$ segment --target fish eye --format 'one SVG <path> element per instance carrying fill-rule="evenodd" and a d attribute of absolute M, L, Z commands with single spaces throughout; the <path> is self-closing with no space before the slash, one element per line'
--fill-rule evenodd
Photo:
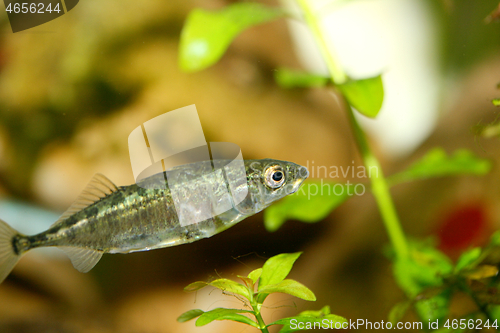
<path fill-rule="evenodd" d="M 277 171 L 272 175 L 272 179 L 276 182 L 280 182 L 281 181 L 283 177 L 283 173 L 281 171 Z"/>
<path fill-rule="evenodd" d="M 278 188 L 284 184 L 285 180 L 285 175 L 282 169 L 279 165 L 275 165 L 267 168 L 265 172 L 265 184 L 271 188 Z"/>

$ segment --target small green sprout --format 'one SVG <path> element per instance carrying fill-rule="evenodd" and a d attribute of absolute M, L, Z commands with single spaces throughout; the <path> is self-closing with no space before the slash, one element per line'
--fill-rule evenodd
<path fill-rule="evenodd" d="M 245 303 L 250 304 L 251 310 L 223 308 L 216 308 L 206 312 L 199 309 L 189 310 L 178 317 L 178 322 L 185 322 L 198 317 L 196 321 L 196 326 L 203 326 L 215 320 L 230 320 L 246 324 L 259 329 L 264 333 L 268 333 L 268 327 L 274 325 L 284 325 L 279 333 L 286 333 L 298 331 L 322 323 L 328 322 L 331 327 L 341 327 L 342 323 L 347 322 L 345 318 L 331 314 L 328 305 L 318 311 L 304 311 L 297 316 L 281 319 L 266 325 L 261 317 L 261 309 L 267 296 L 272 293 L 285 293 L 309 301 L 315 301 L 316 297 L 312 291 L 302 284 L 292 279 L 286 279 L 294 263 L 302 252 L 280 254 L 272 257 L 266 261 L 262 268 L 255 269 L 246 276 L 238 276 L 244 283 L 240 283 L 222 278 L 209 282 L 197 281 L 186 286 L 184 290 L 189 292 L 196 291 L 207 286 L 211 286 L 219 289 L 226 293 L 237 295 Z M 254 316 L 255 320 L 249 317 L 243 314 L 249 314 Z"/>

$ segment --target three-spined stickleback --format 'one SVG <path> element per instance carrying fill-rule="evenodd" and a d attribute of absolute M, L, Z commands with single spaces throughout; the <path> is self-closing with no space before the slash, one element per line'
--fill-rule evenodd
<path fill-rule="evenodd" d="M 238 183 L 227 181 L 234 178 L 232 169 L 217 169 L 208 177 L 198 177 L 202 164 L 196 163 L 178 167 L 173 172 L 177 180 L 173 183 L 167 181 L 167 173 L 160 173 L 144 179 L 133 185 L 117 187 L 103 175 L 95 175 L 80 196 L 58 220 L 47 230 L 36 235 L 28 236 L 19 233 L 0 219 L 0 283 L 5 279 L 23 254 L 34 248 L 51 246 L 60 248 L 69 256 L 75 268 L 82 272 L 87 272 L 95 266 L 104 253 L 125 253 L 155 249 L 188 243 L 217 234 L 267 207 L 273 202 L 295 192 L 309 174 L 306 168 L 291 162 L 264 159 L 244 161 L 244 170 L 243 181 Z M 211 195 L 207 198 L 208 189 Z"/>

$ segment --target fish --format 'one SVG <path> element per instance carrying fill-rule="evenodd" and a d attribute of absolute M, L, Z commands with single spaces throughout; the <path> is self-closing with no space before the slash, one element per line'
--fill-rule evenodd
<path fill-rule="evenodd" d="M 189 243 L 218 234 L 246 218 L 263 210 L 275 201 L 297 191 L 309 174 L 307 168 L 291 162 L 269 159 L 241 161 L 244 167 L 243 181 L 235 184 L 228 181 L 236 172 L 236 168 L 216 169 L 211 177 L 200 177 L 200 173 L 206 165 L 199 162 L 173 168 L 171 173 L 162 172 L 143 179 L 129 186 L 117 186 L 102 174 L 96 174 L 76 200 L 48 230 L 32 236 L 23 235 L 0 219 L 0 284 L 8 276 L 21 257 L 30 250 L 41 247 L 57 247 L 65 252 L 77 270 L 84 273 L 90 271 L 98 262 L 105 253 L 126 253 L 156 249 Z M 200 190 L 208 185 L 215 194 L 210 198 L 207 210 L 214 214 L 208 216 L 200 214 L 200 202 L 206 202 L 206 192 Z M 173 173 L 180 182 L 168 182 Z M 229 190 L 232 194 L 232 200 L 227 194 Z M 220 210 L 221 205 L 227 208 Z M 240 199 L 234 200 L 239 195 Z"/>

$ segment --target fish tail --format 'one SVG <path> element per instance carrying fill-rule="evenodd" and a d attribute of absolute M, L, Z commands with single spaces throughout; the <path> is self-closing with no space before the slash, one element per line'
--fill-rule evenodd
<path fill-rule="evenodd" d="M 17 231 L 10 227 L 7 223 L 0 219 L 0 284 L 8 276 L 20 258 L 22 254 L 14 247 L 16 236 L 20 235 Z"/>

